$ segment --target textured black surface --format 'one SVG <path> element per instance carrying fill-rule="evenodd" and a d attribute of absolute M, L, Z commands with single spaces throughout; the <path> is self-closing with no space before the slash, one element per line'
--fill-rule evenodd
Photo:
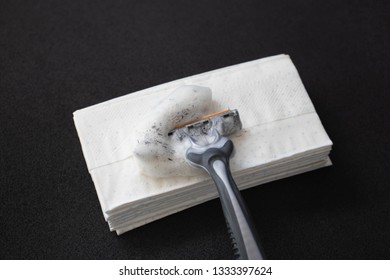
<path fill-rule="evenodd" d="M 4 259 L 220 259 L 231 258 L 232 254 L 219 201 L 215 200 L 163 219 L 120 236 L 110 233 L 102 215 L 93 184 L 86 167 L 72 117 L 73 111 L 135 91 L 183 77 L 271 55 L 286 53 L 291 55 L 324 125 L 335 145 L 331 156 L 335 166 L 271 183 L 242 192 L 252 213 L 267 255 L 272 259 L 390 259 L 390 174 L 389 169 L 390 89 L 390 7 L 387 1 L 114 1 L 2 1 L 0 5 L 0 257 Z"/>

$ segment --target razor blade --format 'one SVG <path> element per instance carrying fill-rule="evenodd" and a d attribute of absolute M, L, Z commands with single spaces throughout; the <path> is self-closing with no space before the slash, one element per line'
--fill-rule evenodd
<path fill-rule="evenodd" d="M 204 136 L 209 135 L 212 131 L 216 130 L 219 134 L 223 136 L 227 136 L 236 133 L 242 129 L 242 124 L 239 115 L 238 111 L 235 109 L 226 109 L 219 112 L 204 116 L 200 118 L 177 126 L 167 134 L 170 136 L 175 135 L 181 140 L 189 136 L 192 138 L 196 138 L 200 136 Z"/>

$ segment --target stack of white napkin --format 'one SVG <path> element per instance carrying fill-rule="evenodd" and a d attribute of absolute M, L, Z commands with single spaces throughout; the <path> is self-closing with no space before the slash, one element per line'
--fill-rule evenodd
<path fill-rule="evenodd" d="M 155 178 L 142 175 L 139 170 L 133 152 L 134 128 L 142 119 L 145 112 L 149 112 L 167 95 L 182 85 L 197 85 L 211 88 L 215 108 L 231 108 L 239 111 L 243 127 L 242 134 L 230 136 L 235 146 L 235 155 L 230 162 L 233 175 L 239 188 L 244 189 L 282 178 L 330 165 L 329 154 L 332 144 L 318 117 L 296 69 L 287 55 L 278 55 L 216 70 L 164 84 L 130 94 L 74 112 L 74 119 L 88 168 L 94 182 L 104 215 L 111 230 L 120 234 L 158 219 L 217 197 L 217 191 L 209 176 Z"/>

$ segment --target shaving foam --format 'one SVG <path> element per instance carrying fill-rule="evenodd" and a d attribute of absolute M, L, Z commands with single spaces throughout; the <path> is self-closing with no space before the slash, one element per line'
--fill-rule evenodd
<path fill-rule="evenodd" d="M 135 130 L 136 138 L 134 153 L 140 172 L 147 176 L 156 177 L 197 176 L 202 175 L 204 171 L 196 169 L 189 165 L 185 159 L 185 153 L 189 145 L 188 141 L 181 141 L 176 137 L 168 135 L 171 130 L 177 126 L 199 118 L 210 113 L 210 105 L 212 102 L 212 93 L 210 88 L 192 85 L 186 85 L 178 88 L 168 95 L 165 99 L 158 103 L 152 111 L 146 115 L 143 121 L 139 123 Z"/>

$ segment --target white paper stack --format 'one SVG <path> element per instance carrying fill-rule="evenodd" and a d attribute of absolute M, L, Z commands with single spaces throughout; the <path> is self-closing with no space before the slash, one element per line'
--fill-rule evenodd
<path fill-rule="evenodd" d="M 231 137 L 235 146 L 235 155 L 230 162 L 233 175 L 239 188 L 243 189 L 326 166 L 331 164 L 328 155 L 331 149 L 332 143 L 325 131 L 293 64 L 288 55 L 278 55 L 216 70 L 164 84 L 130 94 L 74 112 L 74 119 L 88 168 L 94 182 L 104 215 L 111 230 L 120 234 L 158 219 L 217 197 L 217 191 L 208 175 L 193 177 L 155 178 L 142 175 L 139 171 L 133 153 L 134 128 L 142 119 L 145 112 L 149 112 L 167 95 L 182 85 L 197 85 L 211 88 L 213 93 L 213 101 L 215 108 L 231 108 L 239 111 L 243 127 L 242 133 Z"/>

